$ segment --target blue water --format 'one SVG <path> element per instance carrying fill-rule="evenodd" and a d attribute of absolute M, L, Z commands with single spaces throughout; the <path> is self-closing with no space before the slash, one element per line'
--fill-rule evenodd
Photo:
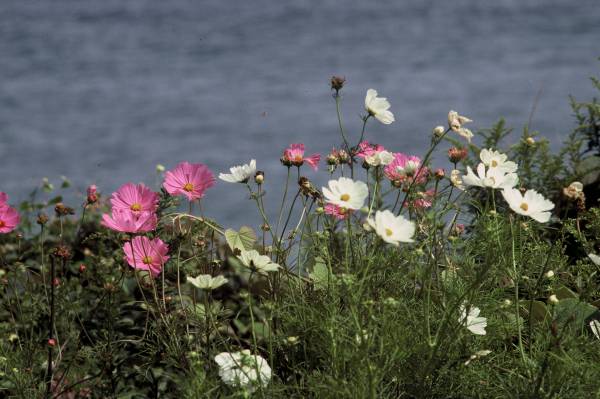
<path fill-rule="evenodd" d="M 291 142 L 306 142 L 309 152 L 326 152 L 339 141 L 334 104 L 327 81 L 332 74 L 345 75 L 344 114 L 347 127 L 357 136 L 365 91 L 372 86 L 391 101 L 397 122 L 390 126 L 368 124 L 368 138 L 401 152 L 423 153 L 432 127 L 444 123 L 449 108 L 474 118 L 473 128 L 487 127 L 501 116 L 518 129 L 526 123 L 537 92 L 541 92 L 532 126 L 557 145 L 574 124 L 567 95 L 588 100 L 594 93 L 588 78 L 598 74 L 600 47 L 600 3 L 596 0 L 497 0 L 493 2 L 398 0 L 358 2 L 321 1 L 187 1 L 63 0 L 43 1 L 3 0 L 0 4 L 0 189 L 19 200 L 45 176 L 56 182 L 61 174 L 68 176 L 79 190 L 94 182 L 107 194 L 125 181 L 155 182 L 154 167 L 159 162 L 170 168 L 181 160 L 204 162 L 217 172 L 255 157 L 267 174 L 269 195 L 273 195 L 286 171 L 277 162 L 282 149 Z M 234 227 L 247 221 L 244 211 L 253 209 L 243 197 L 243 188 L 220 184 L 208 193 L 204 210 Z"/>

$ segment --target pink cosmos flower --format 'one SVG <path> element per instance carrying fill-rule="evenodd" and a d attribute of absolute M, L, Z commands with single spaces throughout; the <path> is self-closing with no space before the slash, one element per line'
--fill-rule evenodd
<path fill-rule="evenodd" d="M 300 143 L 295 144 L 291 144 L 290 147 L 285 150 L 283 155 L 281 161 L 284 165 L 289 166 L 293 165 L 298 167 L 302 166 L 305 161 L 308 164 L 316 171 L 318 168 L 318 164 L 321 158 L 320 154 L 314 154 L 309 157 L 304 157 L 305 149 L 304 144 Z"/>
<path fill-rule="evenodd" d="M 7 205 L 6 202 L 0 202 L 0 233 L 3 234 L 9 233 L 15 229 L 20 222 L 20 218 L 19 214 L 17 210 Z M 8 199 L 5 193 L 0 193 L 4 195 L 0 199 L 0 201 L 4 201 Z"/>
<path fill-rule="evenodd" d="M 341 207 L 340 206 L 328 203 L 324 206 L 324 210 L 325 214 L 331 215 L 340 220 L 344 220 L 345 219 L 350 215 L 351 211 Z"/>
<path fill-rule="evenodd" d="M 103 215 L 101 224 L 106 227 L 119 232 L 130 233 L 141 233 L 155 230 L 158 222 L 156 214 L 153 212 L 135 212 L 125 209 L 117 209 L 113 208 L 112 215 L 105 214 Z"/>
<path fill-rule="evenodd" d="M 379 152 L 384 151 L 386 150 L 383 146 L 376 144 L 372 144 L 367 141 L 361 141 L 363 142 L 359 143 L 357 153 L 356 151 L 356 156 L 363 158 L 374 155 Z"/>
<path fill-rule="evenodd" d="M 213 174 L 206 165 L 200 163 L 194 164 L 186 162 L 181 162 L 172 170 L 166 172 L 163 186 L 170 195 L 184 195 L 190 201 L 202 198 L 206 189 L 212 187 L 215 183 L 215 179 Z"/>
<path fill-rule="evenodd" d="M 409 183 L 414 179 L 416 183 L 421 184 L 426 182 L 429 174 L 429 170 L 426 166 L 421 168 L 421 161 L 419 157 L 406 155 L 401 153 L 395 153 L 393 161 L 385 167 L 384 174 L 395 184 Z M 416 175 L 418 171 L 418 177 Z"/>
<path fill-rule="evenodd" d="M 136 185 L 132 183 L 126 183 L 119 188 L 116 192 L 112 193 L 111 202 L 113 210 L 124 210 L 136 213 L 141 212 L 155 212 L 158 206 L 159 196 L 142 183 Z"/>
<path fill-rule="evenodd" d="M 161 272 L 164 265 L 170 257 L 167 255 L 170 247 L 158 238 L 152 240 L 144 236 L 135 236 L 131 242 L 124 243 L 123 250 L 125 254 L 125 259 L 132 268 L 136 269 L 149 271 L 153 277 L 157 277 Z"/>

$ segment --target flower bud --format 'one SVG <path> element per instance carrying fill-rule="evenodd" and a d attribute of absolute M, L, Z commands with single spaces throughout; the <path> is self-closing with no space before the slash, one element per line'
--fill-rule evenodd
<path fill-rule="evenodd" d="M 264 172 L 262 171 L 257 171 L 255 175 L 255 180 L 256 184 L 262 184 L 264 181 Z"/>
<path fill-rule="evenodd" d="M 342 149 L 338 151 L 338 158 L 340 163 L 349 163 L 350 159 L 349 154 L 344 150 Z"/>
<path fill-rule="evenodd" d="M 320 207 L 316 208 L 315 212 L 318 214 L 322 214 L 324 213 L 324 209 L 323 207 Z"/>
<path fill-rule="evenodd" d="M 62 217 L 60 216 L 74 215 L 75 213 L 74 209 L 67 206 L 61 202 L 58 202 L 55 207 L 55 211 L 57 216 Z"/>
<path fill-rule="evenodd" d="M 444 178 L 445 177 L 445 173 L 444 169 L 441 168 L 437 168 L 435 172 L 435 178 L 438 180 L 440 180 Z"/>
<path fill-rule="evenodd" d="M 86 270 L 86 265 L 82 263 L 83 264 L 80 264 L 79 268 L 79 272 L 82 273 L 84 273 Z"/>
<path fill-rule="evenodd" d="M 49 218 L 45 213 L 39 213 L 37 219 L 37 224 L 42 225 L 42 226 L 46 224 L 48 222 Z"/>
<path fill-rule="evenodd" d="M 548 302 L 553 305 L 555 305 L 559 303 L 559 300 L 555 294 L 553 294 L 548 298 Z"/>
<path fill-rule="evenodd" d="M 549 271 L 545 273 L 545 277 L 549 279 L 553 278 L 555 274 L 552 270 L 549 270 Z"/>
<path fill-rule="evenodd" d="M 512 301 L 508 299 L 506 299 L 503 301 L 503 305 L 506 307 L 510 306 L 512 305 Z"/>
<path fill-rule="evenodd" d="M 49 340 L 48 338 L 47 345 L 51 347 L 55 347 L 56 345 L 56 340 L 54 338 L 50 338 Z"/>
<path fill-rule="evenodd" d="M 450 161 L 451 162 L 455 164 L 463 160 L 467 157 L 468 154 L 466 149 L 462 148 L 453 147 L 448 150 L 448 157 Z"/>
<path fill-rule="evenodd" d="M 532 137 L 527 137 L 526 139 L 526 143 L 529 145 L 534 145 L 535 143 L 535 139 Z"/>
<path fill-rule="evenodd" d="M 433 130 L 433 134 L 437 137 L 441 137 L 444 133 L 445 132 L 445 128 L 442 126 L 436 126 Z"/>
<path fill-rule="evenodd" d="M 165 171 L 165 166 L 161 164 L 157 164 L 156 167 L 156 171 L 157 173 L 161 173 Z"/>
<path fill-rule="evenodd" d="M 342 88 L 343 88 L 345 81 L 345 77 L 333 76 L 330 81 L 331 89 L 336 91 L 337 95 Z"/>
<path fill-rule="evenodd" d="M 60 279 L 56 277 L 52 280 L 52 285 L 56 287 L 58 287 L 60 284 Z"/>
<path fill-rule="evenodd" d="M 90 185 L 87 189 L 87 203 L 89 204 L 93 204 L 97 202 L 98 200 L 97 186 L 95 185 Z"/>

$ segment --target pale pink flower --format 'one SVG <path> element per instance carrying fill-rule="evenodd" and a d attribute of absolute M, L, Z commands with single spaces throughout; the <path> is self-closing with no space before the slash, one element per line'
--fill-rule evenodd
<path fill-rule="evenodd" d="M 135 236 L 132 241 L 124 244 L 123 249 L 125 253 L 125 259 L 132 268 L 136 269 L 149 271 L 153 277 L 157 277 L 161 272 L 165 263 L 169 258 L 168 254 L 169 248 L 160 238 L 150 239 L 144 236 Z"/>
<path fill-rule="evenodd" d="M 413 207 L 418 210 L 422 210 L 430 208 L 432 205 L 434 197 L 434 190 L 426 190 L 428 191 L 418 193 L 418 194 L 420 198 L 415 199 L 412 203 Z"/>
<path fill-rule="evenodd" d="M 15 229 L 18 225 L 20 221 L 20 217 L 18 211 L 10 206 L 4 202 L 0 202 L 0 233 L 3 234 L 9 233 Z M 9 199 L 4 193 L 0 193 L 0 201 Z"/>
<path fill-rule="evenodd" d="M 300 143 L 292 144 L 285 150 L 281 160 L 284 165 L 289 166 L 293 165 L 298 167 L 302 166 L 305 162 L 311 166 L 314 170 L 318 170 L 318 164 L 321 158 L 320 154 L 314 154 L 308 157 L 304 157 L 305 151 L 304 144 Z"/>
<path fill-rule="evenodd" d="M 395 184 L 409 183 L 414 179 L 416 183 L 421 184 L 426 182 L 429 174 L 429 169 L 426 167 L 421 167 L 421 158 L 414 156 L 409 156 L 402 153 L 395 153 L 393 161 L 386 166 L 383 173 Z"/>
<path fill-rule="evenodd" d="M 111 202 L 113 210 L 124 210 L 136 213 L 145 212 L 155 212 L 158 207 L 159 195 L 151 190 L 142 183 L 136 185 L 132 183 L 126 183 L 120 187 L 117 191 L 112 193 Z"/>
<path fill-rule="evenodd" d="M 340 220 L 344 220 L 345 219 L 349 216 L 352 211 L 334 204 L 329 203 L 324 206 L 324 210 L 325 214 L 331 215 Z"/>
<path fill-rule="evenodd" d="M 119 232 L 130 233 L 141 233 L 155 230 L 158 222 L 156 214 L 153 212 L 133 212 L 129 210 L 117 209 L 113 208 L 112 215 L 105 214 L 103 215 L 101 224 L 106 227 Z"/>
<path fill-rule="evenodd" d="M 185 195 L 190 202 L 204 197 L 205 190 L 211 187 L 215 184 L 215 179 L 213 174 L 206 165 L 199 163 L 194 164 L 186 162 L 181 162 L 172 170 L 166 172 L 163 186 L 170 195 Z"/>

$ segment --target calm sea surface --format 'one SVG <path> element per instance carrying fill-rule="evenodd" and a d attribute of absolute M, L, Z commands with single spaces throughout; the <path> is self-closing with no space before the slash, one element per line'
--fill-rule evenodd
<path fill-rule="evenodd" d="M 372 87 L 390 100 L 398 122 L 390 126 L 369 123 L 368 138 L 398 151 L 422 153 L 433 125 L 444 124 L 449 108 L 474 118 L 473 128 L 487 127 L 502 115 L 517 129 L 525 125 L 537 92 L 541 92 L 532 127 L 558 144 L 574 124 L 567 95 L 586 100 L 595 95 L 588 78 L 600 71 L 600 3 L 596 0 L 543 0 L 449 1 L 403 0 L 344 2 L 330 0 L 285 2 L 272 0 L 228 1 L 55 0 L 51 1 L 2 0 L 0 6 L 0 190 L 20 200 L 45 176 L 56 182 L 66 174 L 80 190 L 95 182 L 106 195 L 126 181 L 156 183 L 155 166 L 159 162 L 170 168 L 182 160 L 207 163 L 216 173 L 255 157 L 267 174 L 267 190 L 273 201 L 286 171 L 277 161 L 283 148 L 291 142 L 305 142 L 309 152 L 325 153 L 339 142 L 335 109 L 327 81 L 332 74 L 346 75 L 348 85 L 344 90 L 344 115 L 347 127 L 357 137 L 365 90 Z M 242 214 L 253 209 L 242 188 L 221 183 L 209 192 L 204 206 L 206 213 L 234 226 L 255 220 Z M 308 176 L 324 180 L 326 175 L 305 171 Z"/>

